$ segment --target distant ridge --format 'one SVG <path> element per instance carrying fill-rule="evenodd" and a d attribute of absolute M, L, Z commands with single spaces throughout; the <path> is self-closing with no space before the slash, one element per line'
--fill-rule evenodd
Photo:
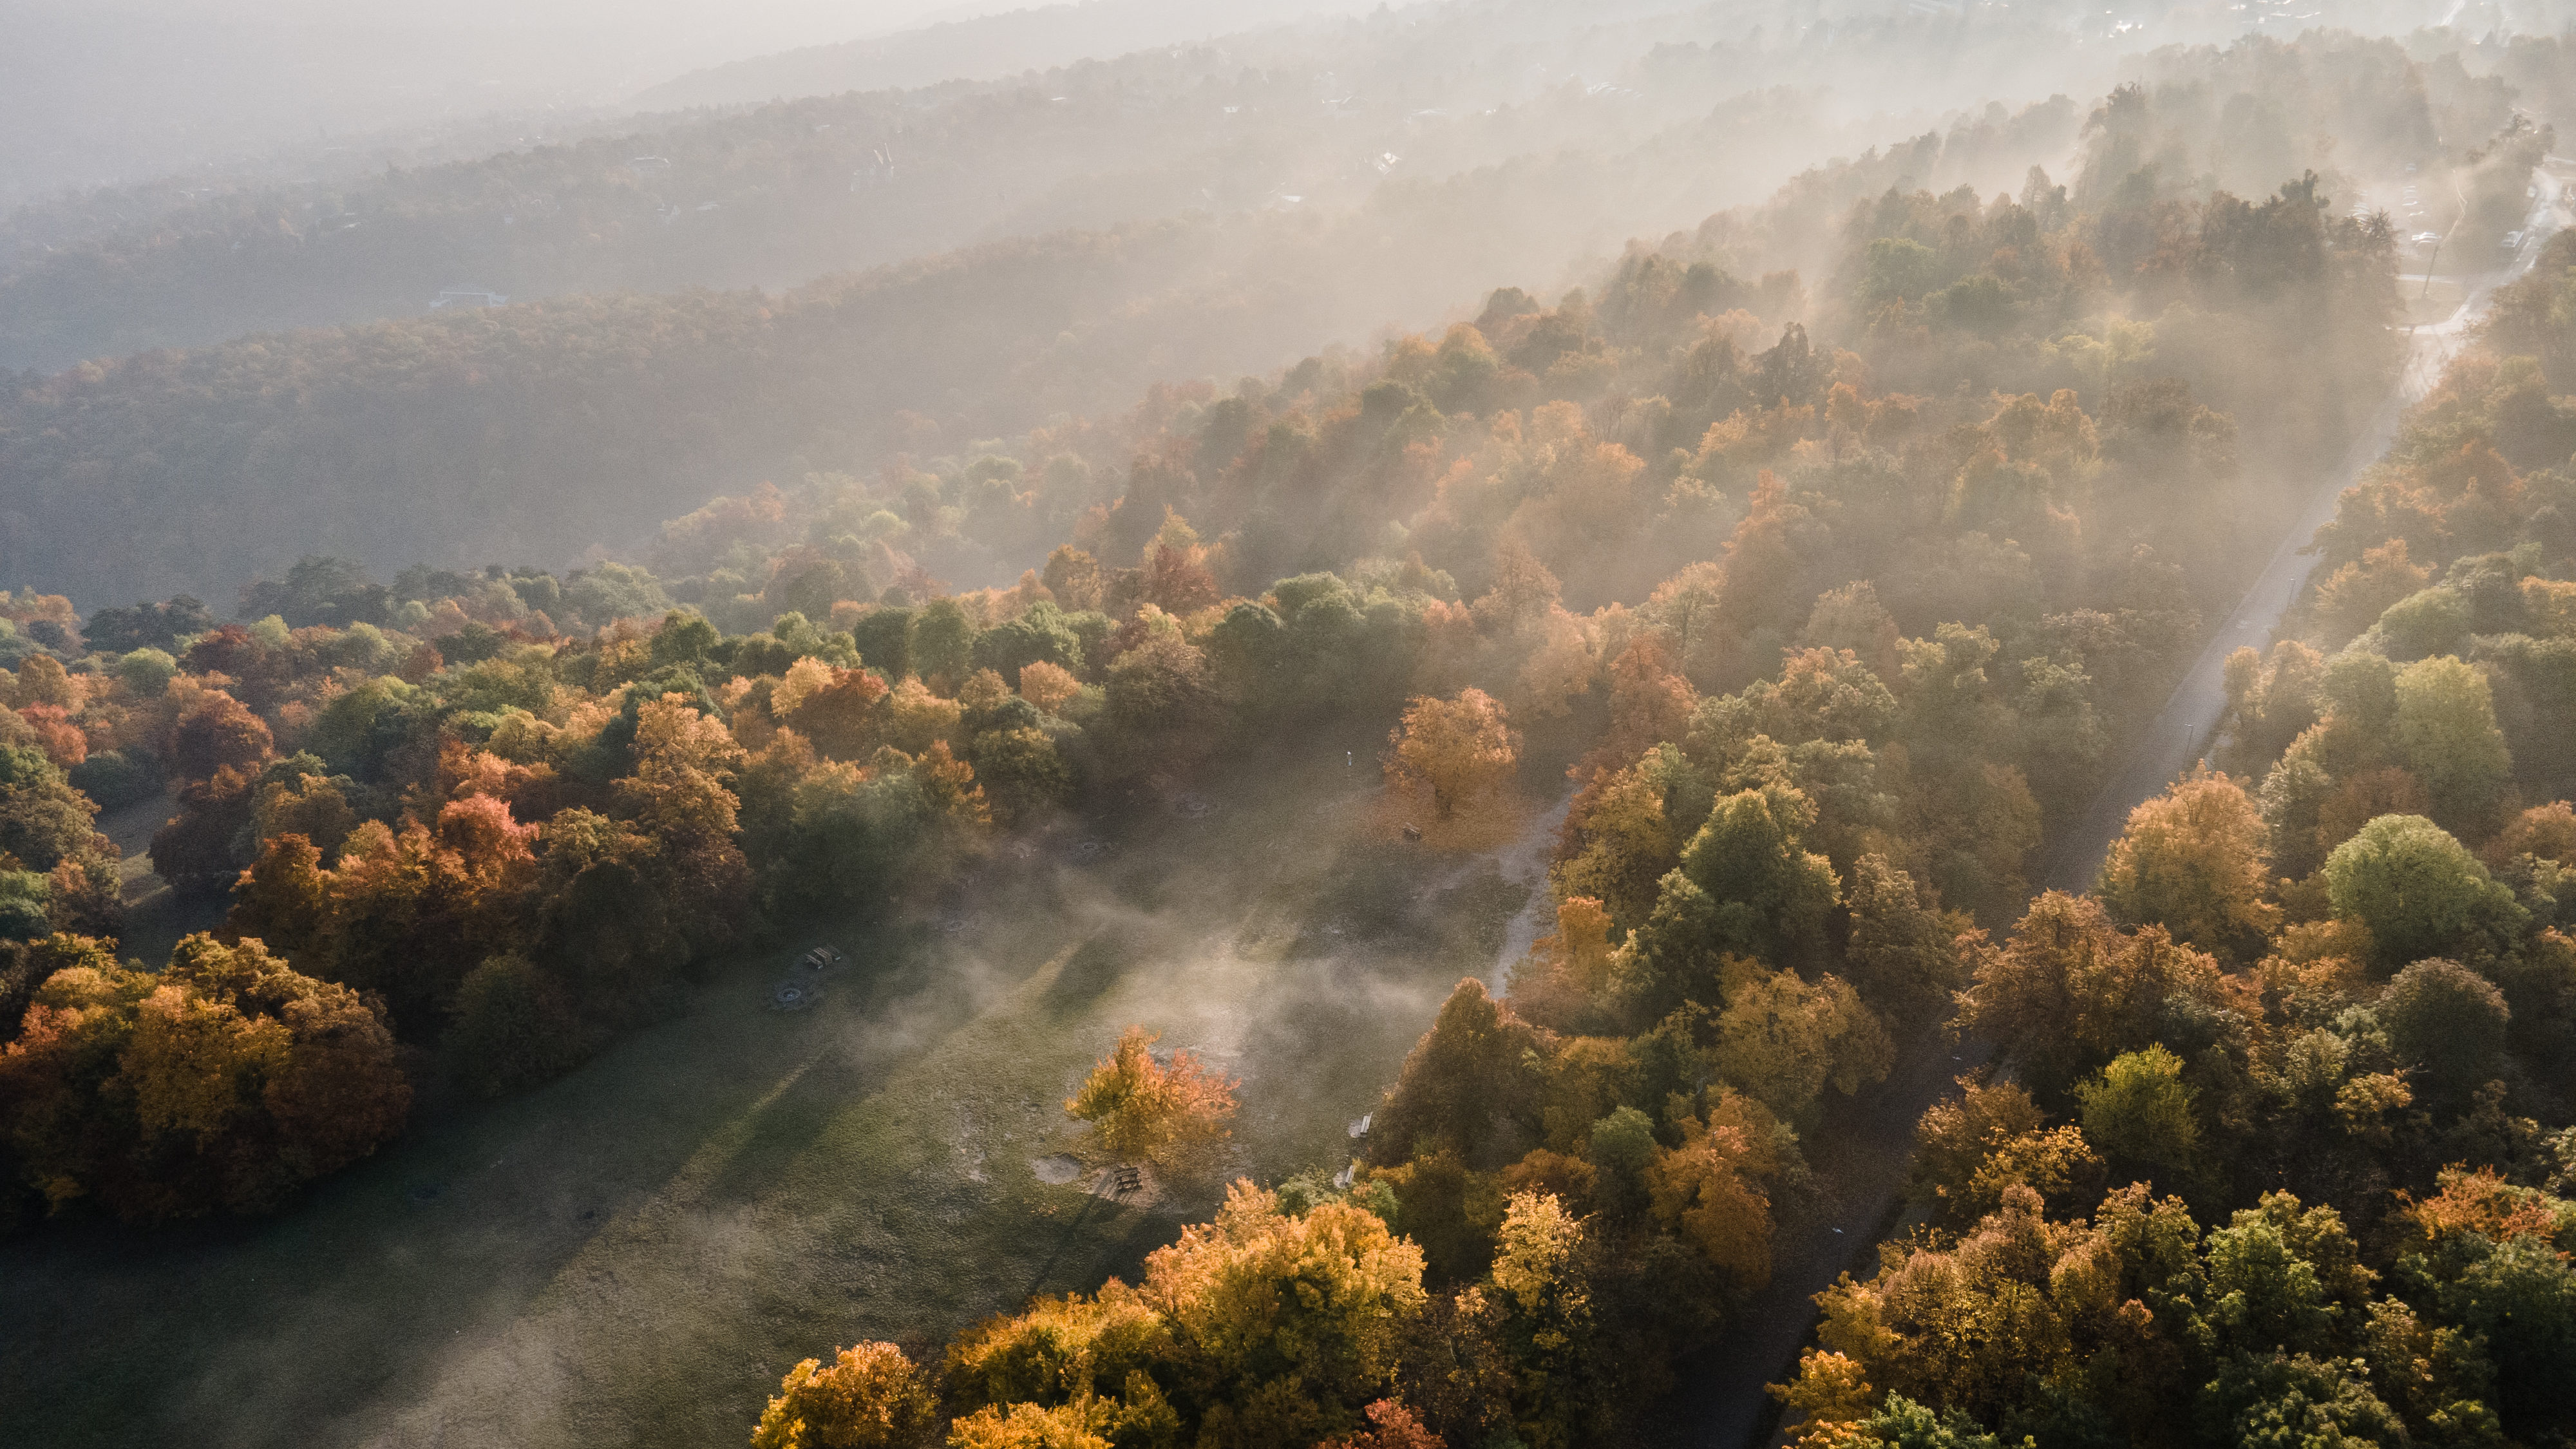
<path fill-rule="evenodd" d="M 1352 13 L 1374 8 L 1374 0 L 1079 0 L 942 23 L 862 40 L 796 49 L 691 72 L 637 93 L 630 103 L 642 111 L 759 103 L 774 99 L 930 84 L 951 79 L 987 79 L 1322 15 Z"/>

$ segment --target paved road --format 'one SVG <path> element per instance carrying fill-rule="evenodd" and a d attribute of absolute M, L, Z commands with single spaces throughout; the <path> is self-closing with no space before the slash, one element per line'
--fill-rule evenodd
<path fill-rule="evenodd" d="M 1897 1220 L 1913 1126 L 1965 1064 L 1985 1057 L 1982 1044 L 1970 1042 L 1956 1053 L 1928 1043 L 1907 1058 L 1863 1110 L 1809 1147 L 1839 1209 L 1775 1242 L 1774 1279 L 1699 1362 L 1684 1367 L 1695 1442 L 1709 1449 L 1749 1449 L 1771 1420 L 1765 1384 L 1787 1379 L 1815 1321 L 1813 1298 L 1845 1271 L 1874 1272 L 1876 1243 Z M 2508 266 L 2478 281 L 2451 320 L 2414 330 L 2404 375 L 2282 540 L 2264 571 L 2217 631 L 2123 766 L 2058 846 L 2043 873 L 2042 886 L 2088 890 L 2103 855 L 2135 805 L 2158 794 L 2206 750 L 2224 707 L 2223 670 L 2226 656 L 2242 644 L 2264 645 L 2308 578 L 2315 561 L 2300 552 L 2335 511 L 2341 493 L 2393 440 L 2406 407 L 2423 397 L 2467 340 L 2496 286 L 2529 270 L 2548 234 L 2571 220 L 2559 197 L 2567 180 L 2556 157 L 2536 178 L 2543 194 L 2526 223 L 2524 242 Z"/>
<path fill-rule="evenodd" d="M 2224 663 L 2239 646 L 2266 647 L 2287 610 L 2299 597 L 2317 560 L 2302 551 L 2336 512 L 2341 493 L 2393 442 L 2406 409 L 2426 396 L 2483 318 L 2495 288 L 2524 274 L 2535 262 L 2546 236 L 2570 220 L 2559 197 L 2564 182 L 2543 170 L 2538 183 L 2543 194 L 2526 220 L 2523 243 L 2508 266 L 2476 282 L 2458 312 L 2443 323 L 2414 329 L 2408 361 L 2398 384 L 2374 412 L 2342 465 L 2320 486 L 2267 565 L 2208 644 L 2136 746 L 2127 764 L 2109 781 L 2043 872 L 2042 886 L 2077 891 L 2089 889 L 2110 843 L 2118 837 L 2133 806 L 2160 794 L 2172 779 L 2193 767 L 2213 741 L 2225 706 Z"/>

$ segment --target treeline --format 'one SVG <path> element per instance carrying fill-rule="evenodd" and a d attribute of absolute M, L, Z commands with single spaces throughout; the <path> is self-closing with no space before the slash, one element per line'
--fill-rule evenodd
<path fill-rule="evenodd" d="M 214 598 L 307 552 L 365 553 L 377 564 L 572 557 L 595 543 L 648 537 L 653 523 L 764 479 L 876 470 L 898 455 L 963 470 L 981 439 L 1022 436 L 1058 414 L 1099 415 L 1123 405 L 1161 377 L 1266 371 L 1321 331 L 1360 332 L 1448 294 L 1458 272 L 1522 275 L 1588 243 L 1589 221 L 1670 160 L 1638 151 L 1615 162 L 1574 154 L 1483 170 L 1445 184 L 1397 189 L 1339 222 L 1275 212 L 1007 242 L 769 296 L 741 293 L 584 298 L 233 343 L 0 381 L 0 475 L 19 524 L 0 541 L 12 577 L 75 593 L 85 606 L 183 591 Z M 959 583 L 1006 581 L 1045 552 L 1009 559 L 980 544 L 939 567 Z M 1681 146 L 1720 198 L 1751 182 L 1746 153 Z M 1767 95 L 1747 99 L 1706 124 L 1711 134 L 1798 124 Z M 1833 203 L 1907 173 L 1878 167 L 1837 185 Z M 1123 468 L 1130 457 L 1112 447 L 1101 466 Z M 1939 139 L 1908 154 L 1938 159 Z"/>
<path fill-rule="evenodd" d="M 1766 92 L 1607 155 L 1570 152 L 1465 172 L 1448 182 L 1388 184 L 1341 221 L 1276 212 L 1008 242 L 767 297 L 743 293 L 600 297 L 249 340 L 178 354 L 153 353 L 0 384 L 0 467 L 13 521 L 0 538 L 0 562 L 21 582 L 73 593 L 85 607 L 183 591 L 212 599 L 307 552 L 359 554 L 383 569 L 423 558 L 450 568 L 495 557 L 538 563 L 645 536 L 651 522 L 774 478 L 795 492 L 809 475 L 878 474 L 899 454 L 918 470 L 954 474 L 988 450 L 1015 455 L 1033 472 L 1060 447 L 1036 436 L 1059 413 L 1099 418 L 1161 378 L 1266 372 L 1318 331 L 1354 333 L 1432 311 L 1461 275 L 1528 276 L 1597 241 L 1586 217 L 1625 214 L 1624 195 L 1724 198 L 1755 183 L 1760 141 L 1812 129 L 1810 103 Z M 1964 119 L 1950 130 L 1799 177 L 1769 206 L 1725 216 L 1704 243 L 1667 248 L 1749 279 L 1804 266 L 1854 198 L 1895 187 L 2020 184 L 2029 161 L 2062 151 L 2073 108 L 2055 103 Z M 958 586 L 1008 581 L 1064 535 L 1041 530 L 1031 553 L 981 542 L 928 565 Z M 2236 353 L 2224 312 L 2175 329 L 2168 350 L 2197 330 L 2199 361 L 2169 354 L 2157 371 L 2195 378 Z M 2167 175 L 2115 209 L 2146 225 L 2193 200 Z M 2323 41 L 2279 55 L 2278 66 L 2335 73 L 2357 62 Z M 1080 453 L 1104 481 L 1127 470 L 1133 439 L 1104 437 Z M 1536 109 L 1610 104 L 1561 96 Z M 1117 495 L 1107 480 L 1086 504 Z"/>
<path fill-rule="evenodd" d="M 994 240 L 1288 205 L 1332 215 L 1377 196 L 1571 148 L 1616 156 L 1650 146 L 1660 188 L 1705 206 L 1711 142 L 1735 171 L 1770 185 L 1784 169 L 1757 150 L 1823 160 L 1816 96 L 1745 108 L 1750 92 L 1901 80 L 1931 27 L 1919 21 L 1798 46 L 1766 43 L 1759 28 L 1713 47 L 1726 69 L 1683 76 L 1640 59 L 1656 40 L 1709 33 L 1708 19 L 1669 15 L 1640 33 L 1574 26 L 1544 7 L 1477 7 L 1247 33 L 988 80 L 894 89 L 857 81 L 743 96 L 752 107 L 640 117 L 611 133 L 325 183 L 230 188 L 151 206 L 126 191 L 22 207 L 0 225 L 0 368 L 63 369 L 84 360 L 271 331 L 418 316 L 446 286 L 486 287 L 514 298 L 782 285 Z M 1645 80 L 1603 97 L 1566 78 L 1565 71 Z M 1602 240 L 1588 235 L 1503 269 L 1516 274 Z M 1533 84 L 1526 58 L 1543 51 L 1561 70 Z M 1659 225 L 1627 203 L 1614 226 Z M 1714 106 L 1730 108 L 1727 126 L 1699 127 Z M 2000 44 L 1982 28 L 1948 44 Z M 1315 77 L 1329 72 L 1341 89 L 1319 96 Z"/>
<path fill-rule="evenodd" d="M 1280 156 L 1243 156 L 1211 151 L 1205 125 L 1183 125 L 1172 112 L 1185 105 L 1192 116 L 1263 97 L 1278 84 L 1216 78 L 1212 55 L 1178 63 L 1156 55 L 1157 64 L 1092 68 L 1107 73 L 806 100 L 714 116 L 673 117 L 617 134 L 322 185 L 226 192 L 68 243 L 29 244 L 0 286 L 0 365 L 58 369 L 93 358 L 267 331 L 418 315 L 448 286 L 484 287 L 525 300 L 571 292 L 652 292 L 774 284 L 948 250 L 986 236 L 1112 224 L 1176 213 L 1230 163 L 1285 164 Z M 1095 203 L 1075 209 L 1059 196 L 1069 183 L 1089 183 Z M 59 229 L 27 207 L 12 223 L 22 233 Z"/>
<path fill-rule="evenodd" d="M 649 557 L 683 600 L 749 628 L 802 576 L 810 593 L 985 574 L 1067 536 L 1100 560 L 1132 559 L 1174 514 L 1205 535 L 1220 585 L 1241 593 L 1294 568 L 1395 567 L 1407 555 L 1481 593 L 1506 542 L 1531 550 L 1584 608 L 1643 595 L 1655 580 L 1716 552 L 1748 507 L 1760 474 L 1828 462 L 1809 486 L 1834 494 L 1836 527 L 1870 532 L 1844 579 L 1868 576 L 1909 631 L 2044 603 L 2066 572 L 2043 560 L 1933 571 L 1901 546 L 1926 508 L 1955 523 L 1963 510 L 2027 560 L 2058 548 L 2113 558 L 2122 544 L 2187 513 L 2197 531 L 2167 554 L 2195 586 L 2227 578 L 2296 491 L 2240 487 L 2242 467 L 2313 468 L 2387 358 L 2387 233 L 2374 223 L 2328 216 L 2322 187 L 2305 181 L 2262 203 L 2177 201 L 2146 189 L 2101 213 L 2082 213 L 2044 175 L 2026 178 L 2021 201 L 1891 189 L 1853 211 L 1860 185 L 1938 163 L 1945 148 L 1931 140 L 1803 181 L 1760 213 L 1725 216 L 1628 258 L 1595 289 L 1548 306 L 1513 288 L 1496 293 L 1473 323 L 1396 342 L 1380 360 L 1329 353 L 1231 390 L 1164 388 L 1117 425 L 1086 421 L 1038 429 L 1004 450 L 721 500 L 669 525 Z M 1767 255 L 1828 208 L 1844 236 L 1826 293 L 1812 298 L 1791 272 L 1739 280 L 1726 259 Z M 2088 535 L 2051 533 L 2029 470 L 2093 509 Z M 1782 322 L 1812 310 L 1850 345 L 1835 352 Z M 2264 425 L 2243 438 L 2221 414 L 2260 400 Z M 1726 641 L 1694 633 L 1690 670 L 1723 669 L 1710 654 Z M 1784 616 L 1746 657 L 1756 665 L 1801 622 Z M 1996 450 L 1968 487 L 1953 486 L 1982 446 Z M 2124 91 L 2095 130 L 2134 104 Z M 2142 320 L 2099 320 L 2106 305 Z"/>

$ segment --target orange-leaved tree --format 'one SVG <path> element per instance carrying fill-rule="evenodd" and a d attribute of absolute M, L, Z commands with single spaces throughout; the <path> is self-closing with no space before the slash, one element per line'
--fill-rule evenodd
<path fill-rule="evenodd" d="M 1392 733 L 1385 767 L 1390 783 L 1403 787 L 1422 787 L 1431 790 L 1438 819 L 1450 819 L 1459 803 L 1501 786 L 1517 765 L 1521 738 L 1509 726 L 1505 707 L 1481 690 L 1469 687 L 1448 701 L 1419 695 L 1408 704 L 1401 727 Z"/>
<path fill-rule="evenodd" d="M 2175 781 L 2165 794 L 2136 806 L 2121 837 L 2112 844 L 2101 872 L 2099 894 L 2112 912 L 2127 923 L 2163 925 L 2178 940 L 2212 952 L 2257 954 L 2280 912 L 2265 899 L 2270 889 L 2267 825 L 2240 783 L 2224 774 L 2201 771 Z"/>
<path fill-rule="evenodd" d="M 1175 1051 L 1168 1066 L 1157 1063 L 1150 1048 L 1160 1037 L 1139 1026 L 1129 1026 L 1111 1053 L 1099 1062 L 1076 1095 L 1065 1102 L 1067 1114 L 1091 1125 L 1093 1146 L 1114 1159 L 1187 1164 L 1203 1156 L 1227 1136 L 1226 1125 L 1236 1110 L 1234 1083 L 1207 1068 L 1189 1051 Z"/>
<path fill-rule="evenodd" d="M 751 1439 L 752 1449 L 893 1449 L 927 1443 L 937 1410 L 927 1379 L 895 1344 L 868 1341 L 841 1351 L 828 1368 L 815 1359 L 801 1360 L 782 1380 L 780 1395 L 770 1399 Z"/>

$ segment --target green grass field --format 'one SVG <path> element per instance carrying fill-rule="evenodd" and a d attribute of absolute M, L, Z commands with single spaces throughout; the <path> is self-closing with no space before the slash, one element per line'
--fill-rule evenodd
<path fill-rule="evenodd" d="M 738 1445 L 792 1362 L 862 1338 L 890 1338 L 929 1355 L 957 1328 L 1037 1292 L 1089 1288 L 1136 1265 L 1214 1201 L 1205 1186 L 1138 1207 L 1039 1182 L 1031 1162 L 1075 1143 L 1059 1104 L 1127 1022 L 1142 1022 L 1242 1078 L 1236 1169 L 1266 1180 L 1348 1160 L 1347 1121 L 1367 1110 L 1460 974 L 1486 974 L 1523 890 L 1481 863 L 1366 840 L 1362 799 L 1336 750 L 1329 770 L 1286 770 L 1192 818 L 1156 808 L 1086 863 L 1001 857 L 969 891 L 903 925 L 836 935 L 855 959 L 812 1010 L 782 1015 L 766 1008 L 788 952 L 736 960 L 713 973 L 684 1015 L 632 1035 L 567 1079 L 503 1104 L 431 1109 L 410 1135 L 271 1221 L 140 1232 L 96 1224 L 42 1228 L 0 1248 L 0 1439 L 11 1444 Z"/>

